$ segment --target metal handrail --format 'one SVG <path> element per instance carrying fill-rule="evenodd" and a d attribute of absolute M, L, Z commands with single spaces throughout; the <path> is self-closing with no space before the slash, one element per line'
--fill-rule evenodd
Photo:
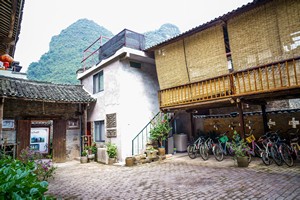
<path fill-rule="evenodd" d="M 146 136 L 149 132 L 147 132 L 147 131 L 149 127 L 149 131 L 150 131 L 152 123 L 156 118 L 158 116 L 162 113 L 161 112 L 160 110 L 149 122 L 132 140 L 132 155 L 136 154 L 135 153 L 134 143 L 137 139 L 137 142 L 141 134 L 142 135 L 144 133 L 146 133 Z M 143 139 L 145 137 L 142 137 L 142 147 L 144 142 Z M 137 143 L 138 148 L 136 149 L 139 149 L 139 143 Z M 146 132 L 145 131 L 146 129 Z"/>

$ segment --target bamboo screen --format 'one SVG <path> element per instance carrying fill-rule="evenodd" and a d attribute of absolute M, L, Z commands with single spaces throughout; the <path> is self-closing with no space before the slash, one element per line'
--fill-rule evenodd
<path fill-rule="evenodd" d="M 274 2 L 278 2 L 277 11 L 277 17 L 281 46 L 283 50 L 283 59 L 294 58 L 292 57 L 300 56 L 300 1 L 298 0 L 287 0 L 283 1 L 281 0 L 277 0 Z"/>
<path fill-rule="evenodd" d="M 167 45 L 155 51 L 155 58 L 158 77 L 160 88 L 160 89 L 164 89 L 189 83 L 187 71 L 185 62 L 183 45 L 183 41 L 181 39 L 180 41 Z"/>
<path fill-rule="evenodd" d="M 202 80 L 226 74 L 228 73 L 227 62 L 224 40 L 223 31 L 222 25 L 221 24 L 205 30 L 197 33 L 185 39 L 186 56 L 190 79 L 191 82 L 201 81 Z"/>
<path fill-rule="evenodd" d="M 300 55 L 300 17 L 299 13 L 300 7 L 300 1 L 296 0 L 274 0 L 274 1 L 244 13 L 238 16 L 233 18 L 228 21 L 228 31 L 231 50 L 234 70 L 236 71 L 281 60 L 288 58 L 292 58 Z"/>

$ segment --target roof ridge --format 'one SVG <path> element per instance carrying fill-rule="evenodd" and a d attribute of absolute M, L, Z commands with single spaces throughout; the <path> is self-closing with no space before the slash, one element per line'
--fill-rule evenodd
<path fill-rule="evenodd" d="M 56 83 L 44 81 L 39 81 L 35 80 L 25 79 L 20 78 L 12 77 L 1 75 L 0 74 L 0 79 L 6 79 L 18 81 L 23 82 L 32 83 L 43 84 L 47 84 L 59 86 L 78 86 L 82 87 L 82 85 L 80 84 L 70 84 Z"/>
<path fill-rule="evenodd" d="M 216 23 L 220 21 L 225 21 L 232 17 L 234 17 L 240 11 L 248 9 L 251 9 L 252 6 L 260 5 L 268 2 L 272 0 L 253 0 L 253 1 L 238 7 L 237 8 L 222 15 L 195 27 L 188 30 L 182 33 L 153 45 L 143 50 L 148 51 L 154 50 L 153 49 L 163 45 L 174 40 L 175 41 L 179 40 L 182 36 L 183 37 L 187 36 L 191 34 L 195 31 L 198 32 L 205 29 L 209 28 L 211 24 L 212 26 Z"/>

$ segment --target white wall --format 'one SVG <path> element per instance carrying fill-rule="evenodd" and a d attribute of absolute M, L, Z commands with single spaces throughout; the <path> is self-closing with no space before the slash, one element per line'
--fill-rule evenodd
<path fill-rule="evenodd" d="M 132 140 L 153 117 L 159 110 L 158 93 L 159 88 L 156 73 L 155 66 L 148 64 L 142 64 L 142 68 L 134 68 L 129 66 L 128 59 L 124 64 L 122 68 L 121 80 L 121 109 L 122 111 L 120 117 L 121 129 L 122 133 L 121 137 L 122 145 L 122 158 L 132 155 Z"/>
<path fill-rule="evenodd" d="M 155 66 L 150 64 L 145 64 L 143 63 L 141 68 L 134 68 L 129 66 L 129 61 L 127 60 L 116 60 L 111 62 L 107 65 L 92 73 L 86 78 L 81 81 L 85 89 L 92 94 L 93 92 L 93 75 L 97 73 L 101 70 L 103 70 L 104 80 L 104 91 L 93 95 L 97 100 L 96 106 L 91 106 L 88 110 L 88 121 L 92 122 L 106 119 L 106 114 L 117 113 L 117 138 L 106 138 L 106 142 L 111 142 L 117 144 L 118 148 L 118 159 L 124 161 L 126 157 L 131 155 L 131 141 L 159 110 L 158 93 L 159 88 L 156 73 Z"/>

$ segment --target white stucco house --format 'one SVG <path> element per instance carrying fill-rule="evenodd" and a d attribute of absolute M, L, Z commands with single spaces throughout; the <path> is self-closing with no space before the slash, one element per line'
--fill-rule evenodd
<path fill-rule="evenodd" d="M 91 135 L 92 141 L 96 143 L 99 148 L 109 142 L 116 144 L 118 148 L 118 159 L 123 162 L 127 156 L 131 156 L 132 152 L 132 140 L 153 117 L 159 111 L 158 92 L 159 88 L 154 58 L 143 51 L 145 39 L 143 35 L 130 31 L 125 29 L 111 39 L 99 48 L 99 62 L 95 65 L 89 68 L 80 70 L 77 74 L 77 77 L 86 90 L 97 100 L 95 104 L 89 105 L 87 112 L 87 132 Z"/>

